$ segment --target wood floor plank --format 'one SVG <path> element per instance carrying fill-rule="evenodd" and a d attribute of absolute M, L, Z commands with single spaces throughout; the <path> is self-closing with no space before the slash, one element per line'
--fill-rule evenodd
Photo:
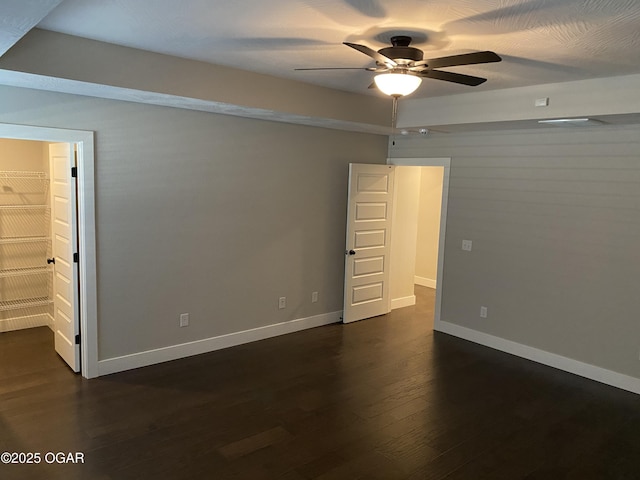
<path fill-rule="evenodd" d="M 74 375 L 54 353 L 52 332 L 46 327 L 0 334 L 0 452 L 77 451 L 85 453 L 85 465 L 0 465 L 1 480 L 122 480 L 148 478 L 178 479 L 297 480 L 333 479 L 430 480 L 543 480 L 636 479 L 640 470 L 640 396 L 622 391 L 433 331 L 434 291 L 416 286 L 417 305 L 396 310 L 387 315 L 346 325 L 331 325 L 206 354 L 90 380 Z"/>
<path fill-rule="evenodd" d="M 256 434 L 238 441 L 231 443 L 219 448 L 219 452 L 228 459 L 235 459 L 291 438 L 291 434 L 281 427 L 278 426 L 269 430 L 262 432 Z"/>

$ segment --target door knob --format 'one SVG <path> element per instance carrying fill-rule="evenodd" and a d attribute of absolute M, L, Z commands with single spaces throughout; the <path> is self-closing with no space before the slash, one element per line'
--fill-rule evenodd
<path fill-rule="evenodd" d="M 47 260 L 47 264 L 55 264 L 55 258 L 50 258 L 48 259 Z"/>
<path fill-rule="evenodd" d="M 349 255 L 355 255 L 356 253 L 356 251 L 354 250 L 350 250 L 347 252 L 345 252 Z"/>

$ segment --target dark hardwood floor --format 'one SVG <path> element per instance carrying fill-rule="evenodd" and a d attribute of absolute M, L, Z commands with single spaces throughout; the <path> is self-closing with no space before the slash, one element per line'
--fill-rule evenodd
<path fill-rule="evenodd" d="M 432 331 L 433 291 L 417 286 L 419 304 L 392 312 L 388 315 L 347 325 L 332 325 L 155 366 L 90 380 L 72 374 L 53 351 L 51 332 L 46 328 L 0 334 L 0 452 L 83 452 L 85 464 L 0 465 L 0 479 L 245 479 L 249 480 L 352 479 L 541 480 L 640 479 L 640 397 L 572 375 Z"/>

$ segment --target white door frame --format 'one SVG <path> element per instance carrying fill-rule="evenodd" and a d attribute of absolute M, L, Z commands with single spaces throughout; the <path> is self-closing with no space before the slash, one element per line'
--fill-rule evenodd
<path fill-rule="evenodd" d="M 447 212 L 448 195 L 449 185 L 451 158 L 447 157 L 437 158 L 419 158 L 387 158 L 387 164 L 399 166 L 426 166 L 443 167 L 442 199 L 441 206 L 440 226 L 438 248 L 437 270 L 436 283 L 436 297 L 434 313 L 434 330 L 440 330 L 442 294 L 442 286 L 444 263 L 444 254 Z"/>
<path fill-rule="evenodd" d="M 75 143 L 78 147 L 77 183 L 78 187 L 77 205 L 78 209 L 78 233 L 79 263 L 81 352 L 81 373 L 84 378 L 91 378 L 99 376 L 98 365 L 98 338 L 95 225 L 94 151 L 94 132 L 22 125 L 0 123 L 0 138 L 54 142 Z"/>

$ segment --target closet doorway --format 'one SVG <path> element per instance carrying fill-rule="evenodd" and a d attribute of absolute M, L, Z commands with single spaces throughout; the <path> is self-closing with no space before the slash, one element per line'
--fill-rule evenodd
<path fill-rule="evenodd" d="M 78 277 L 74 254 L 77 250 L 76 191 L 71 169 L 75 169 L 75 145 L 67 143 L 54 143 L 24 140 L 0 139 L 0 331 L 4 332 L 46 326 L 53 330 L 55 350 L 75 373 L 80 370 L 78 307 Z"/>
<path fill-rule="evenodd" d="M 0 124 L 0 333 L 36 327 L 47 327 L 52 330 L 54 340 L 51 346 L 74 372 L 80 372 L 87 378 L 98 376 L 95 274 L 95 232 L 93 190 L 93 133 L 89 132 Z"/>

